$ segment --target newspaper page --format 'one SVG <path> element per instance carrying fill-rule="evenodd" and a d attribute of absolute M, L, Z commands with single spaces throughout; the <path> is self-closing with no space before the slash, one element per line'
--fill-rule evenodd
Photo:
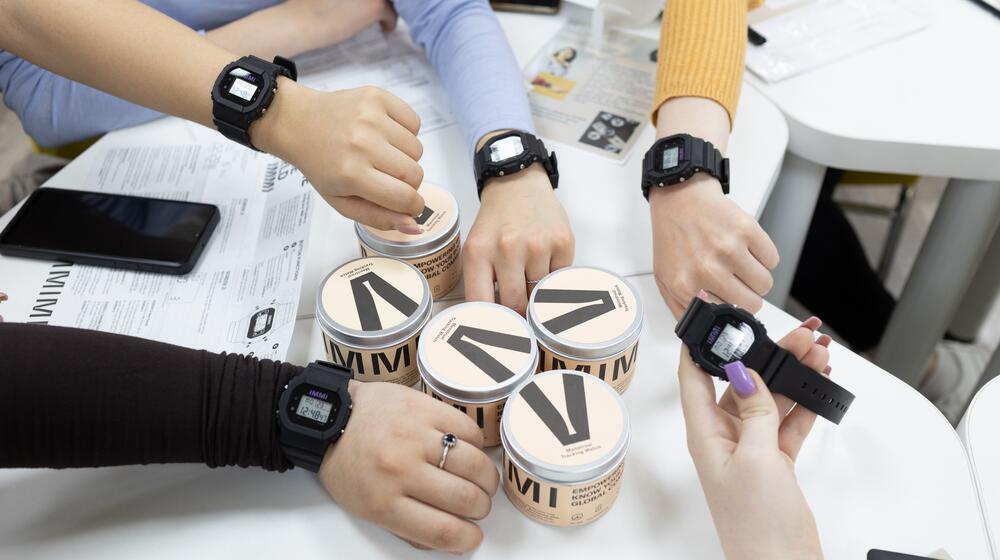
<path fill-rule="evenodd" d="M 599 45 L 592 42 L 590 24 L 570 20 L 542 49 L 526 69 L 525 77 L 529 84 L 529 98 L 539 135 L 603 156 L 623 164 L 648 120 L 653 100 L 655 82 L 657 41 L 610 29 Z"/>
<path fill-rule="evenodd" d="M 195 269 L 184 277 L 0 256 L 0 290 L 9 296 L 0 311 L 8 321 L 68 326 L 124 334 L 200 349 L 241 353 L 274 359 L 283 359 L 291 338 L 301 286 L 312 187 L 293 166 L 271 157 L 213 137 L 209 141 L 174 145 L 98 144 L 87 179 L 80 182 L 87 190 L 211 203 L 219 207 L 222 217 Z"/>
<path fill-rule="evenodd" d="M 400 28 L 391 33 L 384 33 L 376 25 L 349 40 L 329 48 L 305 54 L 295 59 L 304 84 L 317 89 L 328 91 L 366 86 L 375 86 L 389 91 L 410 105 L 421 118 L 421 132 L 427 132 L 455 123 L 447 107 L 447 96 L 424 52 L 410 40 L 406 31 Z"/>

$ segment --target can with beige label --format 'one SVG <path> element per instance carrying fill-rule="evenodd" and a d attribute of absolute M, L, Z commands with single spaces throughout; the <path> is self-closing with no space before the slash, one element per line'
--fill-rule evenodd
<path fill-rule="evenodd" d="M 561 370 L 538 374 L 519 387 L 508 400 L 501 423 L 503 485 L 505 493 L 518 510 L 536 521 L 559 526 L 582 525 L 593 521 L 608 511 L 619 493 L 630 436 L 629 419 L 622 398 L 610 386 L 593 376 L 574 371 Z"/>
<path fill-rule="evenodd" d="M 425 327 L 418 343 L 417 362 L 420 373 L 422 390 L 429 395 L 464 412 L 481 427 L 486 447 L 500 444 L 500 420 L 507 398 L 516 387 L 534 374 L 537 366 L 537 344 L 525 320 L 509 308 L 492 303 L 470 302 L 449 307 L 437 314 Z"/>
<path fill-rule="evenodd" d="M 412 386 L 419 378 L 416 363 L 417 339 L 420 331 L 430 318 L 432 299 L 427 281 L 417 269 L 406 262 L 385 257 L 366 257 L 345 263 L 329 274 L 321 283 L 317 293 L 316 314 L 323 336 L 327 359 L 352 370 L 356 380 L 392 382 Z"/>
<path fill-rule="evenodd" d="M 624 392 L 632 380 L 636 365 L 637 350 L 643 322 L 643 311 L 636 293 L 623 278 L 602 269 L 586 267 L 572 267 L 554 271 L 542 279 L 532 291 L 527 310 L 527 318 L 539 343 L 539 371 L 567 369 L 589 373 L 607 382 L 620 393 Z"/>
<path fill-rule="evenodd" d="M 378 230 L 356 222 L 355 229 L 363 256 L 386 256 L 405 260 L 420 270 L 428 280 L 433 297 L 438 298 L 448 293 L 457 285 L 461 273 L 459 215 L 457 201 L 449 192 L 433 184 L 424 182 L 418 190 L 425 202 L 424 212 L 415 219 L 424 232 L 418 235 L 411 235 L 392 230 L 388 231 Z"/>

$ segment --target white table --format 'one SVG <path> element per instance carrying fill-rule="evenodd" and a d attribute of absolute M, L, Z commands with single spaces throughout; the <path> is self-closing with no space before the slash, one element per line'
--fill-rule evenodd
<path fill-rule="evenodd" d="M 789 151 L 780 180 L 762 222 L 776 240 L 783 258 L 771 300 L 781 304 L 787 294 L 826 166 L 857 170 L 948 177 L 952 178 L 877 356 L 879 364 L 913 384 L 935 343 L 940 339 L 956 312 L 1000 218 L 1000 65 L 995 54 L 1000 51 L 1000 21 L 968 0 L 902 0 L 905 4 L 927 17 L 931 24 L 924 30 L 857 55 L 776 84 L 766 84 L 749 75 L 748 82 L 777 105 L 788 119 L 790 130 Z M 993 290 L 971 290 L 975 297 L 961 308 L 974 311 Z M 978 328 L 974 321 L 961 321 L 964 332 Z M 990 258 L 1000 259 L 1000 243 L 996 243 Z M 997 275 L 985 274 L 984 283 Z"/>
<path fill-rule="evenodd" d="M 1000 379 L 994 379 L 983 387 L 974 397 L 958 427 L 958 432 L 966 447 L 976 483 L 983 514 L 994 551 L 1000 551 L 1000 491 L 1000 439 L 998 439 L 998 426 L 1000 426 Z"/>

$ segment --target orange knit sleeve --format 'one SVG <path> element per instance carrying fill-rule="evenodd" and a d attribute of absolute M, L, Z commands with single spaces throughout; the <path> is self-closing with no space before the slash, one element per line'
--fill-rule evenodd
<path fill-rule="evenodd" d="M 658 108 L 666 101 L 675 97 L 700 97 L 715 100 L 727 110 L 732 124 L 741 89 L 747 34 L 746 11 L 762 4 L 764 0 L 667 0 L 662 22 L 657 73 L 657 84 L 652 116 L 655 125 Z"/>

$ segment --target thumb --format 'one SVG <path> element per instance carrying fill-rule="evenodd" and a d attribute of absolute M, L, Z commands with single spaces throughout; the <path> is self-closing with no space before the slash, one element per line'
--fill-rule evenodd
<path fill-rule="evenodd" d="M 748 369 L 740 360 L 727 364 L 724 369 L 735 394 L 736 414 L 742 422 L 739 446 L 749 446 L 753 448 L 777 448 L 780 420 L 775 400 L 763 381 L 755 371 Z"/>

